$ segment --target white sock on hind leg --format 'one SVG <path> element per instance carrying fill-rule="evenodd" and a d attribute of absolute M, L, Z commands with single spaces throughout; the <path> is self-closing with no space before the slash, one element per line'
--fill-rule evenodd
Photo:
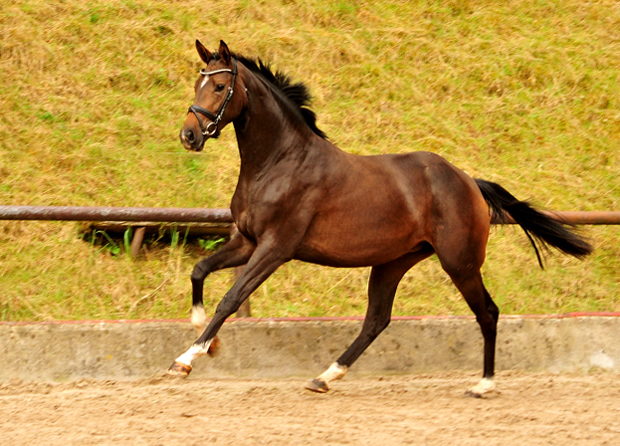
<path fill-rule="evenodd" d="M 491 392 L 495 390 L 495 384 L 492 378 L 482 378 L 480 382 L 475 386 L 469 390 L 469 393 L 475 396 L 481 396 L 487 393 Z"/>

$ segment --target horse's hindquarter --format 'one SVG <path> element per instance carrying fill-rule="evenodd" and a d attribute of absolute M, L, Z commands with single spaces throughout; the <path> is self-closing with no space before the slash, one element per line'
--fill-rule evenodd
<path fill-rule="evenodd" d="M 364 157 L 345 154 L 331 170 L 323 186 L 322 197 L 317 203 L 314 217 L 296 254 L 296 259 L 334 266 L 369 266 L 387 262 L 419 248 L 422 243 L 430 241 L 431 188 L 425 172 L 427 167 L 422 157 L 411 154 Z"/>

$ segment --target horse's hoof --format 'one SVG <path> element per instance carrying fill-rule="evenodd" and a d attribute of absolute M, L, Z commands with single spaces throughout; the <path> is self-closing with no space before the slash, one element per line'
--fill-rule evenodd
<path fill-rule="evenodd" d="M 170 376 L 185 378 L 189 375 L 193 368 L 189 365 L 175 361 L 169 369 L 168 368 L 167 374 Z"/>
<path fill-rule="evenodd" d="M 490 378 L 483 378 L 478 384 L 471 389 L 465 392 L 466 396 L 477 398 L 482 398 L 486 394 L 488 394 L 496 392 L 495 388 L 496 389 L 494 381 Z"/>
<path fill-rule="evenodd" d="M 481 393 L 474 392 L 474 391 L 470 389 L 465 392 L 465 396 L 475 398 L 482 398 L 483 394 Z"/>
<path fill-rule="evenodd" d="M 316 378 L 312 380 L 304 387 L 307 389 L 314 392 L 320 393 L 324 393 L 328 392 L 329 388 L 326 382 L 321 379 Z"/>

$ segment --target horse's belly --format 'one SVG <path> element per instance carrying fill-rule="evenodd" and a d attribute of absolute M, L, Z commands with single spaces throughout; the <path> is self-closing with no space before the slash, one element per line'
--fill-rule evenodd
<path fill-rule="evenodd" d="M 378 265 L 395 259 L 415 249 L 423 239 L 411 222 L 405 222 L 394 219 L 389 222 L 385 220 L 364 225 L 354 220 L 345 221 L 340 224 L 335 223 L 323 225 L 319 224 L 311 227 L 295 255 L 296 259 L 308 262 L 337 267 L 356 267 Z"/>

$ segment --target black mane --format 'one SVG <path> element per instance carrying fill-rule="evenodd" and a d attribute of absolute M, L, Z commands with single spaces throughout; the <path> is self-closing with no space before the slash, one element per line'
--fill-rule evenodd
<path fill-rule="evenodd" d="M 236 54 L 232 55 L 236 59 L 251 71 L 258 74 L 275 87 L 291 102 L 294 107 L 301 115 L 303 119 L 313 132 L 322 138 L 327 139 L 326 134 L 316 126 L 316 115 L 309 107 L 312 99 L 308 88 L 305 84 L 300 82 L 294 83 L 291 77 L 280 71 L 273 72 L 269 64 L 264 62 L 260 58 L 256 59 L 249 58 Z M 220 54 L 216 53 L 216 57 Z"/>

